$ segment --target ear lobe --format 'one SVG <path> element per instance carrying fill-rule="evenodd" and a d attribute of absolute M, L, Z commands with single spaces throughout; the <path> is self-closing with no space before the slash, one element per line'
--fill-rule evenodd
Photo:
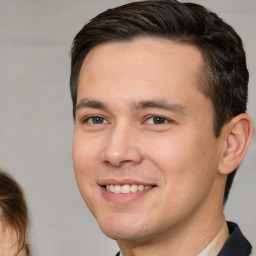
<path fill-rule="evenodd" d="M 223 175 L 227 175 L 236 169 L 241 162 L 247 150 L 252 136 L 253 130 L 251 120 L 248 114 L 240 114 L 231 119 L 230 122 L 226 126 L 226 136 L 225 134 L 226 139 L 225 144 L 226 146 L 221 159 L 219 167 L 219 173 Z"/>

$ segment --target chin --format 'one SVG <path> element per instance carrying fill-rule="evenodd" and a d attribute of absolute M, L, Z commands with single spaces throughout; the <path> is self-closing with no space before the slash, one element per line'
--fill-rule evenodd
<path fill-rule="evenodd" d="M 102 231 L 105 235 L 114 240 L 118 240 L 135 241 L 139 241 L 148 240 L 149 236 L 144 233 L 147 233 L 143 230 L 140 231 L 138 228 L 134 229 L 128 228 L 130 229 L 124 228 L 120 228 L 108 228 L 106 229 L 102 228 Z"/>
<path fill-rule="evenodd" d="M 150 221 L 144 219 L 143 221 L 135 217 L 131 218 L 125 217 L 127 218 L 122 217 L 118 218 L 115 216 L 116 217 L 102 219 L 104 220 L 103 221 L 99 220 L 97 220 L 102 231 L 105 235 L 112 239 L 117 240 L 125 240 L 129 241 L 136 240 L 145 240 L 150 237 L 151 232 L 153 228 L 152 223 L 150 224 L 149 225 Z"/>

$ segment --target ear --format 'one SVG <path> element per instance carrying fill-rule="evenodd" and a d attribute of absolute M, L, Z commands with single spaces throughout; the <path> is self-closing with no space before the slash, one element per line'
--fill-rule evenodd
<path fill-rule="evenodd" d="M 250 118 L 248 114 L 243 113 L 236 116 L 229 121 L 225 126 L 223 130 L 224 134 L 223 133 L 224 139 L 224 147 L 223 152 L 219 166 L 218 172 L 223 175 L 227 175 L 236 169 L 242 161 L 247 150 L 253 133 L 252 123 Z"/>

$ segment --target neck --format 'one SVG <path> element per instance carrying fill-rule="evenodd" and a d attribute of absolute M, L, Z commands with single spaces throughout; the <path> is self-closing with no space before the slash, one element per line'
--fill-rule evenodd
<path fill-rule="evenodd" d="M 226 222 L 225 220 L 220 230 L 213 240 L 210 243 L 198 256 L 214 256 L 218 255 L 218 254 L 221 250 L 229 236 L 229 232 L 228 227 Z"/>
<path fill-rule="evenodd" d="M 179 227 L 173 228 L 171 232 L 165 233 L 160 235 L 155 239 L 144 241 L 134 242 L 128 241 L 118 241 L 118 244 L 122 252 L 122 256 L 140 256 L 144 255 L 159 256 L 168 256 L 172 255 L 179 256 L 197 256 L 204 256 L 217 255 L 223 246 L 226 241 L 228 237 L 228 227 L 222 223 L 226 223 L 223 215 L 221 220 L 217 222 L 212 226 L 204 223 L 204 227 L 201 227 L 196 230 L 190 226 L 185 227 L 183 224 L 182 231 L 181 233 Z M 215 236 L 221 233 L 221 234 L 215 242 Z M 210 250 L 218 253 L 216 254 L 209 254 Z M 208 250 L 208 254 L 205 254 L 204 250 Z M 210 243 L 213 241 L 214 239 L 214 243 Z"/>

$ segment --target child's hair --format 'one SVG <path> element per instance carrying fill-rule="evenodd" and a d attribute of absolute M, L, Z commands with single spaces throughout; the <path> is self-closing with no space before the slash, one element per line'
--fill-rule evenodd
<path fill-rule="evenodd" d="M 18 250 L 16 255 L 18 255 L 21 251 L 25 252 L 25 255 L 28 256 L 30 255 L 29 245 L 26 243 L 29 218 L 28 217 L 28 208 L 24 196 L 22 189 L 16 181 L 8 174 L 0 169 L 0 220 L 4 229 L 4 231 L 9 227 L 13 229 L 16 232 L 18 240 Z"/>

